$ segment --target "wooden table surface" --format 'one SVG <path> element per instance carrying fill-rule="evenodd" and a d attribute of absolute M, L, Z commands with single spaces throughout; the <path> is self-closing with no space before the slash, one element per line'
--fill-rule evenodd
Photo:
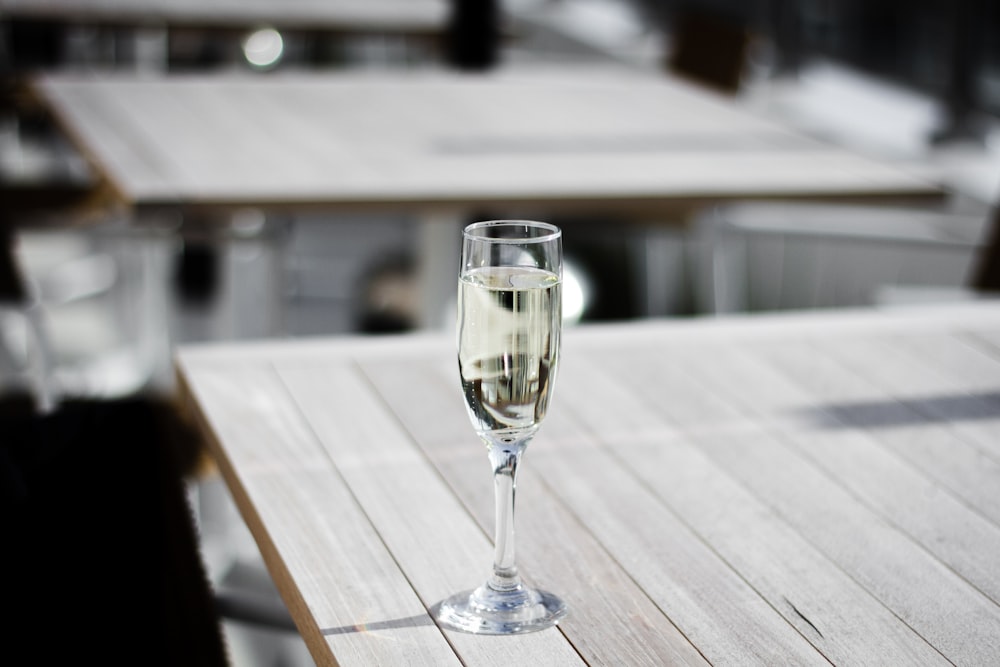
<path fill-rule="evenodd" d="M 278 28 L 304 28 L 315 30 L 369 31 L 441 34 L 450 10 L 449 0 L 0 0 L 0 16 L 116 25 L 147 26 L 244 28 L 265 25 Z"/>
<path fill-rule="evenodd" d="M 1000 304 L 982 304 L 886 311 L 838 311 L 583 326 L 567 329 L 550 415 L 525 456 L 518 487 L 518 561 L 526 580 L 564 596 L 571 612 L 558 628 L 518 637 L 486 637 L 438 630 L 426 609 L 453 592 L 480 584 L 491 567 L 493 519 L 491 468 L 463 409 L 452 336 L 423 334 L 397 337 L 311 339 L 182 347 L 177 356 L 182 398 L 195 414 L 266 563 L 318 665 L 681 664 L 746 665 L 996 665 L 1000 656 Z"/>
<path fill-rule="evenodd" d="M 504 69 L 488 74 L 468 74 L 432 67 L 402 71 L 311 72 L 264 76 L 242 73 L 160 77 L 56 74 L 38 78 L 35 88 L 83 152 L 129 205 L 244 206 L 405 207 L 566 204 L 590 211 L 601 204 L 614 210 L 642 205 L 653 209 L 686 203 L 752 198 L 872 198 L 941 197 L 938 186 L 852 152 L 805 136 L 754 114 L 725 99 L 677 80 L 618 67 L 561 66 Z"/>

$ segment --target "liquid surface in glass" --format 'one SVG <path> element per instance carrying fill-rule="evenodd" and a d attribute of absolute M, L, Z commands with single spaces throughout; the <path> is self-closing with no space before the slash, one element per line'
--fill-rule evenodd
<path fill-rule="evenodd" d="M 463 273 L 459 281 L 458 308 L 458 357 L 463 390 L 468 411 L 477 433 L 492 442 L 513 443 L 531 436 L 545 416 L 557 367 L 562 316 L 560 280 L 556 274 L 535 268 L 519 267 L 486 267 Z"/>

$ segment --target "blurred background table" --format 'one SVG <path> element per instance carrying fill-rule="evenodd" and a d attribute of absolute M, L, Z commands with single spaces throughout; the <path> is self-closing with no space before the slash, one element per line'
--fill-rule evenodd
<path fill-rule="evenodd" d="M 0 14 L 6 19 L 56 22 L 69 25 L 110 26 L 153 29 L 202 28 L 237 30 L 265 27 L 335 33 L 376 33 L 440 38 L 448 19 L 449 3 L 445 0 L 289 0 L 278 2 L 270 0 L 0 0 Z"/>
<path fill-rule="evenodd" d="M 571 612 L 557 629 L 512 638 L 477 637 L 438 630 L 426 609 L 445 596 L 481 580 L 492 553 L 493 512 L 489 464 L 465 414 L 450 335 L 323 339 L 182 347 L 177 358 L 183 394 L 316 664 L 762 664 L 995 664 L 1000 658 L 1000 432 L 1000 307 L 986 304 L 915 309 L 820 312 L 586 326 L 566 330 L 553 408 L 526 456 L 518 491 L 518 558 L 524 577 L 565 597 Z"/>
<path fill-rule="evenodd" d="M 148 79 L 131 75 L 46 75 L 35 80 L 35 91 L 121 201 L 138 215 L 170 207 L 190 213 L 223 212 L 251 207 L 264 210 L 412 211 L 425 222 L 420 243 L 423 293 L 422 326 L 436 326 L 443 321 L 453 286 L 459 224 L 470 216 L 610 215 L 622 219 L 683 227 L 691 213 L 723 201 L 754 199 L 874 202 L 933 202 L 944 196 L 938 185 L 851 151 L 802 134 L 680 80 L 614 66 L 583 65 L 508 69 L 477 76 L 432 68 L 395 72 L 293 73 L 267 77 L 219 74 Z"/>

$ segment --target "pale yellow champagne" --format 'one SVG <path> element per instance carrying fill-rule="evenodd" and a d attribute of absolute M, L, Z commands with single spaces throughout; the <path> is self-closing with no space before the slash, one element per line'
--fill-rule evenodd
<path fill-rule="evenodd" d="M 486 267 L 465 272 L 460 276 L 458 299 L 458 356 L 462 384 L 469 415 L 477 432 L 489 441 L 507 443 L 520 442 L 533 435 L 546 413 L 557 368 L 562 318 L 560 278 L 556 274 L 538 269 L 521 267 Z"/>

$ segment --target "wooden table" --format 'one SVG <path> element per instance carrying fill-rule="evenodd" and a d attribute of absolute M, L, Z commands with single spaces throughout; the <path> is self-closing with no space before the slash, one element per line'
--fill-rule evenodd
<path fill-rule="evenodd" d="M 123 203 L 139 212 L 174 206 L 186 211 L 225 211 L 250 206 L 276 210 L 324 209 L 332 211 L 403 210 L 424 220 L 421 244 L 427 321 L 436 325 L 441 320 L 446 296 L 452 295 L 459 223 L 471 213 L 485 210 L 537 217 L 557 211 L 683 224 L 688 214 L 716 202 L 749 199 L 786 199 L 890 202 L 939 200 L 943 193 L 937 185 L 846 150 L 812 139 L 684 82 L 620 67 L 544 66 L 533 68 L 503 68 L 491 74 L 473 75 L 438 69 L 274 75 L 211 75 L 166 77 L 51 75 L 37 79 L 35 89 Z"/>
<path fill-rule="evenodd" d="M 1000 304 L 891 311 L 836 311 L 697 320 L 651 321 L 567 329 L 552 410 L 524 460 L 518 493 L 518 560 L 526 580 L 564 596 L 571 609 L 559 628 L 517 637 L 484 637 L 438 630 L 426 609 L 450 593 L 479 584 L 489 570 L 493 526 L 491 468 L 464 412 L 451 336 L 423 334 L 388 338 L 312 339 L 181 348 L 177 356 L 182 397 L 193 410 L 235 500 L 317 664 L 364 665 L 603 664 L 990 665 L 1000 660 Z"/>
<path fill-rule="evenodd" d="M 348 32 L 371 32 L 440 35 L 447 20 L 450 5 L 446 0 L 105 0 L 0 0 L 0 16 L 14 18 L 61 21 L 75 23 L 154 27 L 158 25 L 176 27 L 244 29 L 266 25 L 281 29 L 285 28 Z"/>

